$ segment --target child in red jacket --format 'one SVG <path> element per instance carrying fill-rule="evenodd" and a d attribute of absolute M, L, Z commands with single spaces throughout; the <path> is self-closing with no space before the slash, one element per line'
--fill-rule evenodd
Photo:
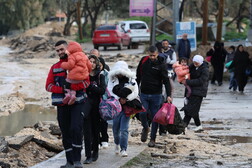
<path fill-rule="evenodd" d="M 190 76 L 188 63 L 188 59 L 184 57 L 182 57 L 178 60 L 180 61 L 173 64 L 173 68 L 177 76 L 177 79 L 180 84 L 183 80 L 190 79 Z M 187 85 L 185 84 L 186 89 L 187 87 L 187 92 L 186 97 L 188 98 L 190 96 L 191 92 L 191 88 Z M 186 98 L 185 101 L 186 103 Z"/>
<path fill-rule="evenodd" d="M 66 52 L 66 53 L 68 56 L 68 61 L 61 64 L 61 68 L 68 70 L 67 78 L 66 81 L 67 83 L 64 88 L 66 92 L 65 97 L 63 100 L 63 103 L 66 104 L 70 105 L 74 103 L 76 98 L 76 91 L 74 90 L 70 90 L 69 83 L 75 83 L 73 84 L 79 83 L 89 78 L 89 73 L 91 72 L 92 66 L 88 58 L 84 53 L 80 44 L 76 42 L 70 42 L 68 45 Z"/>

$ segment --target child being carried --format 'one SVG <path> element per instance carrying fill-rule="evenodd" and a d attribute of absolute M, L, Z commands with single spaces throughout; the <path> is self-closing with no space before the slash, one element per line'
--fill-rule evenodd
<path fill-rule="evenodd" d="M 188 59 L 184 57 L 181 57 L 178 62 L 177 62 L 173 64 L 173 68 L 177 76 L 177 79 L 180 84 L 183 80 L 190 79 L 190 76 L 188 63 Z M 188 85 L 184 84 L 187 89 L 186 98 L 188 98 L 191 94 L 191 89 Z M 185 104 L 187 104 L 187 99 L 185 99 Z"/>
<path fill-rule="evenodd" d="M 67 78 L 66 80 L 66 84 L 64 85 L 65 97 L 63 100 L 63 103 L 66 104 L 71 105 L 75 102 L 76 96 L 76 92 L 75 90 L 71 90 L 70 87 L 71 84 L 76 84 L 84 81 L 85 80 L 89 80 L 89 74 L 91 70 L 92 66 L 88 58 L 84 53 L 80 44 L 76 42 L 70 42 L 68 45 L 66 52 L 66 53 L 68 56 L 68 61 L 61 64 L 61 68 L 68 70 Z"/>

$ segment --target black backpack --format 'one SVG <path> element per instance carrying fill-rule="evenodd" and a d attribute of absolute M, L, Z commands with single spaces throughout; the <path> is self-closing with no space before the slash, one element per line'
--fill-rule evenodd
<path fill-rule="evenodd" d="M 182 133 L 185 134 L 185 129 L 186 125 L 182 119 L 182 118 L 177 108 L 175 108 L 174 124 L 169 124 L 165 126 L 166 130 L 171 134 L 173 134 L 177 135 Z"/>

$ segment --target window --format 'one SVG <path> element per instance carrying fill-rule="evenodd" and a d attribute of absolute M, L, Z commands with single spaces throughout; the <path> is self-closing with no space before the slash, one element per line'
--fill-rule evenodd
<path fill-rule="evenodd" d="M 147 29 L 146 25 L 143 23 L 134 23 L 130 24 L 130 29 Z"/>
<path fill-rule="evenodd" d="M 98 30 L 116 30 L 116 26 L 114 25 L 107 25 L 105 26 L 101 26 L 96 29 Z"/>

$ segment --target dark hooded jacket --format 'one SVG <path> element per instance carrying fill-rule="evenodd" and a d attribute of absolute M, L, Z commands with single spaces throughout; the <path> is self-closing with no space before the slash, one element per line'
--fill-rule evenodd
<path fill-rule="evenodd" d="M 192 64 L 189 66 L 190 76 L 191 79 L 190 80 L 188 79 L 186 80 L 186 84 L 190 86 L 192 92 L 191 95 L 193 96 L 197 96 L 206 97 L 208 88 L 209 68 L 207 62 L 203 62 L 202 65 L 197 68 Z"/>
<path fill-rule="evenodd" d="M 216 41 L 214 45 L 214 49 L 210 49 L 207 53 L 207 56 L 212 56 L 211 60 L 211 64 L 214 65 L 220 65 L 224 66 L 224 64 L 227 52 L 226 51 L 222 46 L 222 44 L 220 42 Z"/>
<path fill-rule="evenodd" d="M 236 52 L 235 50 L 235 55 L 232 63 L 229 68 L 230 69 L 234 68 L 235 76 L 239 75 L 240 74 L 245 74 L 246 69 L 251 63 L 251 61 L 250 61 L 248 52 L 244 51 L 240 52 L 239 49 L 240 45 L 241 46 L 240 44 L 237 48 Z"/>

